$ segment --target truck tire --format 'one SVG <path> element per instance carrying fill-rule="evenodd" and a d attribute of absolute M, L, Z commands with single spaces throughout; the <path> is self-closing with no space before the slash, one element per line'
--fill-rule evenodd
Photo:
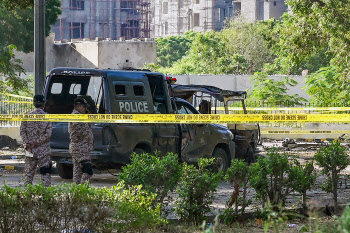
<path fill-rule="evenodd" d="M 72 179 L 73 177 L 73 166 L 70 164 L 61 163 L 57 162 L 56 167 L 57 165 L 57 169 L 59 176 L 63 179 Z"/>
<path fill-rule="evenodd" d="M 246 154 L 245 159 L 248 164 L 254 163 L 256 160 L 255 155 L 255 151 L 252 145 L 250 144 L 247 149 L 247 150 Z"/>
<path fill-rule="evenodd" d="M 216 172 L 223 171 L 221 172 L 226 172 L 229 163 L 227 153 L 224 149 L 220 148 L 215 148 L 213 153 L 212 157 L 215 158 L 214 171 Z"/>
<path fill-rule="evenodd" d="M 138 155 L 140 155 L 146 153 L 142 148 L 134 148 L 133 152 Z"/>

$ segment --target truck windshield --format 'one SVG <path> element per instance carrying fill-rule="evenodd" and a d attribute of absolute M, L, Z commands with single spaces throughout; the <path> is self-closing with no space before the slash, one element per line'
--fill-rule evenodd
<path fill-rule="evenodd" d="M 46 89 L 46 97 L 48 101 L 46 105 L 45 109 L 48 113 L 55 114 L 69 114 L 73 111 L 74 105 L 74 100 L 78 97 L 85 98 L 90 106 L 89 111 L 91 113 L 95 113 L 100 112 L 101 108 L 103 108 L 103 103 L 102 99 L 103 93 L 103 77 L 87 76 L 62 76 L 58 75 L 56 76 L 52 76 L 49 80 Z"/>

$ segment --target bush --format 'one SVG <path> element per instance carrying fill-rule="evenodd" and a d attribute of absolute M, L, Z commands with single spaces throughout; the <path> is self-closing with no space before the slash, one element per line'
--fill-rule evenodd
<path fill-rule="evenodd" d="M 272 149 L 267 152 L 266 158 L 260 156 L 257 162 L 251 165 L 250 170 L 250 185 L 254 188 L 257 193 L 257 197 L 261 199 L 264 207 L 268 201 L 272 206 L 276 206 L 280 204 L 284 205 L 287 195 L 292 192 L 295 188 L 297 184 L 298 180 L 298 176 L 296 174 L 298 171 L 298 167 L 293 164 L 295 164 L 289 155 L 285 153 L 281 154 L 276 149 Z"/>
<path fill-rule="evenodd" d="M 341 145 L 337 142 L 333 141 L 329 147 L 324 147 L 319 149 L 315 156 L 316 163 L 322 168 L 322 173 L 328 177 L 327 184 L 323 188 L 325 191 L 333 193 L 333 198 L 336 211 L 338 206 L 337 195 L 338 184 L 340 172 L 346 168 L 350 163 L 350 159 L 346 152 L 346 147 Z"/>
<path fill-rule="evenodd" d="M 346 233 L 350 232 L 350 208 L 348 205 L 344 210 L 343 214 L 338 219 L 336 224 L 337 224 L 336 230 L 337 228 L 338 232 L 346 232 Z"/>
<path fill-rule="evenodd" d="M 214 159 L 213 158 L 209 159 L 199 159 L 198 163 L 199 167 L 198 169 L 191 165 L 183 164 L 183 172 L 179 186 L 177 190 L 178 195 L 178 199 L 176 202 L 176 212 L 180 217 L 181 220 L 187 223 L 191 223 L 200 224 L 205 220 L 205 215 L 210 212 L 210 207 L 209 207 L 212 202 L 214 197 L 214 193 L 216 190 L 218 185 L 222 178 L 222 173 L 213 173 L 211 167 L 214 163 Z"/>
<path fill-rule="evenodd" d="M 301 166 L 299 162 L 295 161 L 296 166 L 294 170 L 295 172 L 294 174 L 296 178 L 295 186 L 295 190 L 299 192 L 302 196 L 302 205 L 304 213 L 305 215 L 306 213 L 306 202 L 307 200 L 306 191 L 312 188 L 310 187 L 315 183 L 316 177 L 313 161 L 307 163 L 303 166 Z"/>
<path fill-rule="evenodd" d="M 165 222 L 161 217 L 160 206 L 152 207 L 152 201 L 156 196 L 141 190 L 141 187 L 132 187 L 127 190 L 122 182 L 116 186 L 111 188 L 93 188 L 86 185 L 80 185 L 70 184 L 45 188 L 41 185 L 33 186 L 30 185 L 24 188 L 12 188 L 5 185 L 0 191 L 0 232 L 60 232 L 63 230 L 65 232 L 110 232 L 114 230 L 137 230 L 154 227 Z"/>
<path fill-rule="evenodd" d="M 234 186 L 234 190 L 232 194 L 231 198 L 228 204 L 228 207 L 232 207 L 233 204 L 235 204 L 235 210 L 236 214 L 238 212 L 239 196 L 240 187 L 244 188 L 243 189 L 243 197 L 241 201 L 241 214 L 243 214 L 246 207 L 249 203 L 247 203 L 246 198 L 247 187 L 249 180 L 249 168 L 247 164 L 244 160 L 243 160 L 236 159 L 232 160 L 231 165 L 227 171 L 226 174 L 225 179 L 227 179 Z"/>
<path fill-rule="evenodd" d="M 156 203 L 164 204 L 164 200 L 167 196 L 169 200 L 168 194 L 175 189 L 180 179 L 181 173 L 181 166 L 177 155 L 170 153 L 163 157 L 162 158 L 157 155 L 154 155 L 145 153 L 140 155 L 134 154 L 132 155 L 131 160 L 132 162 L 123 168 L 123 172 L 119 175 L 119 179 L 124 181 L 127 186 L 140 185 L 148 192 L 157 194 L 155 202 Z"/>

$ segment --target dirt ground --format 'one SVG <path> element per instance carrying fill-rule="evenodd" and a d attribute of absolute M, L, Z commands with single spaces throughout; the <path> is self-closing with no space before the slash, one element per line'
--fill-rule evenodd
<path fill-rule="evenodd" d="M 299 143 L 291 147 L 283 147 L 281 141 L 276 141 L 271 140 L 264 141 L 263 145 L 258 148 L 258 154 L 263 157 L 266 153 L 266 148 L 273 147 L 278 147 L 298 157 L 298 159 L 302 164 L 312 159 L 318 148 L 322 145 L 315 143 Z M 312 190 L 307 192 L 309 206 L 316 210 L 333 205 L 332 195 L 321 190 L 320 185 L 326 182 L 326 177 L 319 173 L 316 182 Z M 212 207 L 212 215 L 214 216 L 226 208 L 226 204 L 230 197 L 233 187 L 227 182 L 222 182 L 218 187 Z M 216 232 L 245 232 L 264 232 L 264 226 L 255 220 L 251 220 L 242 225 L 242 224 L 230 227 L 218 226 Z M 5 170 L 3 168 L 0 172 L 0 187 L 6 184 L 12 186 L 21 186 L 23 182 L 24 171 Z M 350 201 L 350 166 L 343 173 L 339 188 L 338 198 L 340 205 L 349 205 Z M 6 164 L 10 161 L 16 164 L 23 164 L 23 155 L 24 153 L 22 149 L 14 150 L 2 149 L 0 152 L 0 165 Z M 90 184 L 97 187 L 114 186 L 117 182 L 117 178 L 106 171 L 99 174 L 94 175 Z M 288 221 L 281 232 L 299 232 L 299 228 L 303 225 L 311 222 L 305 222 L 298 220 L 294 221 Z M 286 205 L 292 209 L 301 207 L 301 196 L 297 193 L 293 193 L 288 197 Z M 247 212 L 253 211 L 262 205 L 254 198 L 255 193 L 253 189 L 248 189 L 248 198 L 252 200 L 252 205 L 247 208 Z M 70 180 L 65 180 L 54 174 L 52 179 L 53 185 L 73 182 Z M 313 221 L 318 221 L 322 225 L 331 223 L 335 220 L 326 216 Z M 179 228 L 165 229 L 165 231 L 174 232 L 189 232 L 189 228 L 183 229 Z M 34 185 L 40 182 L 40 174 L 35 174 Z M 12 156 L 17 156 L 17 158 L 9 158 Z M 193 229 L 192 233 L 199 230 Z M 320 170 L 316 165 L 316 170 Z"/>

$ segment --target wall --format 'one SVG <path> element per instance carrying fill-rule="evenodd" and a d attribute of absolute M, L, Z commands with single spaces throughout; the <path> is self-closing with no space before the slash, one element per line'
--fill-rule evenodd
<path fill-rule="evenodd" d="M 251 90 L 252 86 L 249 79 L 250 75 L 173 75 L 171 76 L 178 79 L 177 83 L 185 85 L 191 84 L 202 85 L 210 85 L 218 87 L 223 89 L 230 90 L 238 91 Z M 298 94 L 306 99 L 310 98 L 302 88 L 305 84 L 305 76 L 293 76 L 298 83 L 295 87 L 291 87 L 287 92 L 289 94 Z M 282 76 L 269 76 L 277 80 L 281 80 Z"/>
<path fill-rule="evenodd" d="M 46 40 L 46 70 L 49 71 L 56 67 L 66 67 L 89 68 L 110 68 L 119 69 L 124 67 L 141 68 L 147 63 L 156 63 L 156 43 L 150 39 L 146 39 L 147 41 L 136 40 L 124 41 L 78 41 L 66 43 L 54 42 L 54 34 L 51 34 Z M 26 77 L 34 72 L 34 53 L 25 54 L 25 53 L 16 51 L 15 54 L 16 58 L 21 59 L 23 63 L 23 68 L 26 70 L 27 74 L 21 77 Z"/>
<path fill-rule="evenodd" d="M 20 59 L 22 62 L 21 66 L 28 72 L 34 72 L 34 52 L 26 53 L 20 51 L 16 51 L 14 52 L 16 59 Z M 55 37 L 55 34 L 54 33 L 50 33 L 50 34 L 46 39 L 46 62 L 47 70 L 49 70 L 53 68 L 53 67 L 54 59 L 53 61 L 54 54 L 54 50 L 53 46 Z"/>
<path fill-rule="evenodd" d="M 99 68 L 114 68 L 119 69 L 128 66 L 135 68 L 141 68 L 147 63 L 156 63 L 156 46 L 155 42 L 151 41 L 144 42 L 136 41 L 121 41 L 117 42 L 113 41 L 101 41 L 98 45 L 99 50 L 98 51 L 99 62 L 98 65 Z"/>

